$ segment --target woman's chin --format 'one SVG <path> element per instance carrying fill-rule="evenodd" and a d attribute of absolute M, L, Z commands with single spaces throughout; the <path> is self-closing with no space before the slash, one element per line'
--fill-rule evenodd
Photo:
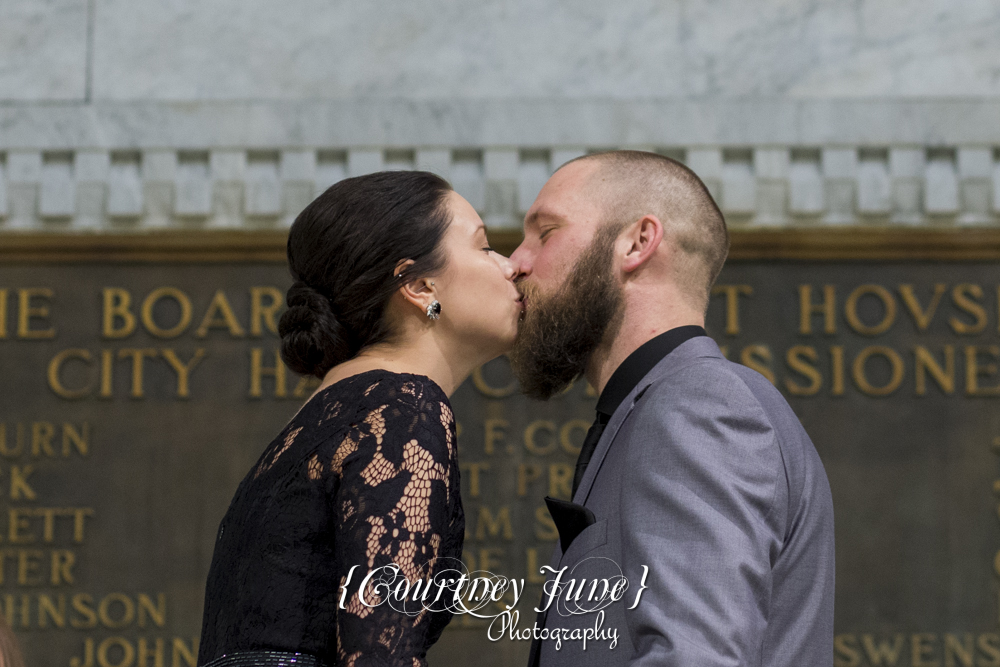
<path fill-rule="evenodd" d="M 494 353 L 492 359 L 507 353 L 513 348 L 517 338 L 518 326 L 516 321 L 511 328 L 501 336 L 497 336 L 496 343 L 492 348 Z"/>

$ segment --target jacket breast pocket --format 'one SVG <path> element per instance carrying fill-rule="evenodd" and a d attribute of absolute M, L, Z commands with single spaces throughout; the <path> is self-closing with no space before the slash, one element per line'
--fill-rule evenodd
<path fill-rule="evenodd" d="M 586 554 L 606 544 L 607 540 L 607 520 L 599 520 L 586 528 L 575 537 L 568 550 L 563 555 L 559 565 L 572 567 Z"/>

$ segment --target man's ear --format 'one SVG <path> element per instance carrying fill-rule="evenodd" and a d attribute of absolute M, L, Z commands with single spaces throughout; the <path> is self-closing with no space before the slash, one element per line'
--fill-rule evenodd
<path fill-rule="evenodd" d="M 622 264 L 622 269 L 625 273 L 629 273 L 639 268 L 650 258 L 660 245 L 663 237 L 663 226 L 661 222 L 656 216 L 650 214 L 644 216 L 633 224 L 622 237 L 629 243 L 628 249 Z"/>

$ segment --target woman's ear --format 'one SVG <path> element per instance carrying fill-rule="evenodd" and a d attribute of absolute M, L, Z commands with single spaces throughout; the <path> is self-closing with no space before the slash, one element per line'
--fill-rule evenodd
<path fill-rule="evenodd" d="M 636 221 L 623 235 L 629 245 L 622 264 L 622 270 L 627 273 L 634 271 L 647 262 L 660 245 L 663 237 L 663 226 L 661 222 L 656 216 L 649 214 Z"/>
<path fill-rule="evenodd" d="M 414 280 L 409 280 L 406 275 L 406 270 L 415 262 L 411 259 L 401 261 L 396 267 L 394 273 L 399 284 L 398 291 L 404 299 L 424 311 L 433 299 L 434 293 L 434 282 L 428 278 L 421 278 Z"/>

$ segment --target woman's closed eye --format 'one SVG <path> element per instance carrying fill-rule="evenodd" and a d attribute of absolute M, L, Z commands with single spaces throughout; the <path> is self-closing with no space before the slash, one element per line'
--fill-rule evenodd
<path fill-rule="evenodd" d="M 487 252 L 494 252 L 496 251 L 492 248 L 488 246 L 485 247 L 481 249 L 484 251 Z"/>

